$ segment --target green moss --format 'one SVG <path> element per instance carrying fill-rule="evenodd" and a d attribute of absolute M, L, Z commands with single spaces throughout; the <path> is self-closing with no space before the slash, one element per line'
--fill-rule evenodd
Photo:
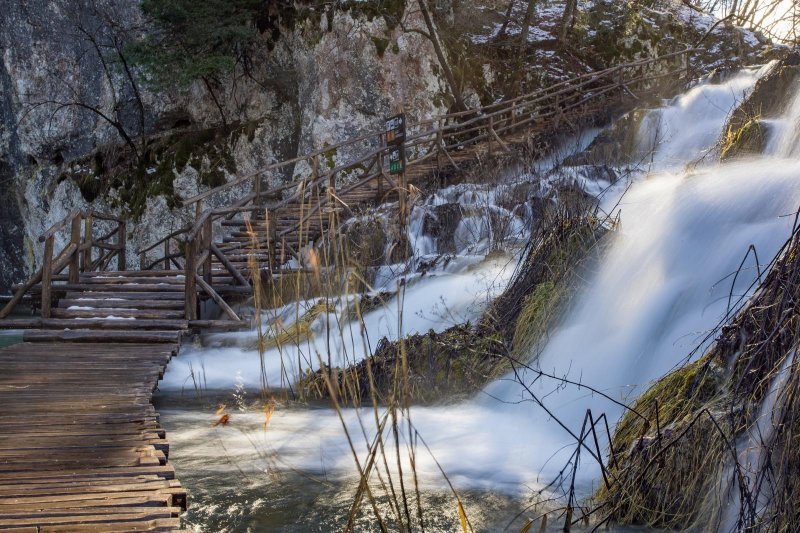
<path fill-rule="evenodd" d="M 376 48 L 376 51 L 379 58 L 383 58 L 385 52 L 390 42 L 389 39 L 373 36 L 372 35 L 371 39 Z"/>
<path fill-rule="evenodd" d="M 329 170 L 332 169 L 336 166 L 335 159 L 334 159 L 337 153 L 337 148 L 332 148 L 321 153 Z"/>
<path fill-rule="evenodd" d="M 115 191 L 110 197 L 112 206 L 123 209 L 135 219 L 143 214 L 148 198 L 163 196 L 170 208 L 177 206 L 180 200 L 175 194 L 173 183 L 176 176 L 190 166 L 197 170 L 200 183 L 211 188 L 224 184 L 228 175 L 237 173 L 233 151 L 238 140 L 245 136 L 249 141 L 254 140 L 259 121 L 225 127 L 191 131 L 183 131 L 150 139 L 142 150 L 140 161 L 133 161 L 130 152 L 118 147 L 109 147 L 73 164 L 60 176 L 59 180 L 70 179 L 78 186 L 87 202 Z M 103 154 L 112 154 L 107 159 Z"/>
<path fill-rule="evenodd" d="M 551 317 L 556 308 L 559 297 L 555 284 L 550 280 L 536 285 L 535 289 L 525 297 L 522 310 L 517 320 L 513 337 L 512 345 L 516 353 L 526 352 L 544 335 L 550 322 Z"/>
<path fill-rule="evenodd" d="M 616 429 L 613 440 L 616 453 L 626 453 L 636 441 L 648 433 L 657 430 L 640 417 L 637 412 L 651 420 L 658 420 L 662 430 L 671 425 L 678 424 L 695 415 L 698 410 L 713 400 L 720 390 L 721 378 L 715 367 L 712 352 L 705 356 L 672 372 L 659 380 L 638 398 L 630 411 L 626 412 Z"/>
<path fill-rule="evenodd" d="M 737 128 L 732 124 L 728 126 L 723 142 L 720 158 L 723 161 L 746 155 L 753 155 L 762 153 L 765 147 L 767 136 L 767 129 L 757 116 L 749 119 Z"/>

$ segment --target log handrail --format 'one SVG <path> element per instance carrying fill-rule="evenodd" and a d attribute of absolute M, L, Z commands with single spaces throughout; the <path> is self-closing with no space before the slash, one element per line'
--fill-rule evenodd
<path fill-rule="evenodd" d="M 54 287 L 53 282 L 65 280 L 59 274 L 68 268 L 69 272 L 66 281 L 70 283 L 77 283 L 81 273 L 107 268 L 116 256 L 118 270 L 125 270 L 126 222 L 123 218 L 94 211 L 75 209 L 64 218 L 54 224 L 39 236 L 38 240 L 44 243 L 44 252 L 41 267 L 24 283 L 20 286 L 5 306 L 0 311 L 0 318 L 6 318 L 30 290 L 41 283 L 41 304 L 40 309 L 42 318 L 49 318 L 51 313 L 51 297 Z M 116 223 L 114 228 L 101 237 L 95 239 L 93 225 L 96 220 Z M 69 241 L 57 254 L 55 250 L 56 234 L 70 227 Z M 91 254 L 94 249 L 98 250 L 98 258 L 94 261 Z M 116 237 L 115 242 L 108 241 L 112 237 Z"/>
<path fill-rule="evenodd" d="M 282 161 L 272 163 L 258 170 L 184 200 L 183 206 L 195 205 L 195 220 L 140 250 L 140 268 L 149 269 L 163 263 L 168 270 L 171 263 L 185 271 L 186 285 L 186 319 L 197 319 L 198 293 L 203 292 L 219 304 L 220 297 L 213 285 L 211 273 L 212 257 L 227 271 L 238 284 L 249 286 L 249 282 L 226 255 L 244 247 L 246 243 L 216 246 L 213 236 L 215 225 L 222 217 L 230 220 L 237 214 L 265 210 L 269 219 L 280 209 L 293 203 L 308 204 L 307 209 L 301 209 L 299 219 L 274 233 L 272 239 L 279 239 L 295 231 L 317 215 L 321 217 L 325 206 L 347 206 L 341 197 L 378 179 L 379 196 L 383 194 L 382 184 L 385 178 L 399 196 L 401 211 L 405 205 L 406 184 L 404 180 L 394 181 L 384 171 L 384 160 L 390 148 L 383 141 L 385 131 L 373 131 Z M 405 145 L 407 156 L 406 167 L 412 168 L 436 157 L 437 165 L 441 155 L 458 167 L 448 151 L 486 142 L 489 154 L 497 150 L 506 151 L 510 149 L 503 137 L 545 121 L 558 125 L 562 119 L 568 120 L 589 107 L 590 102 L 613 91 L 632 94 L 627 85 L 664 77 L 660 75 L 643 76 L 637 68 L 692 52 L 696 49 L 686 49 L 655 58 L 639 60 L 598 71 L 588 72 L 511 99 L 491 103 L 479 108 L 443 114 L 408 125 Z M 267 173 L 306 161 L 311 171 L 276 187 L 262 190 L 262 182 Z M 203 201 L 219 192 L 251 181 L 252 189 L 227 207 L 204 207 Z M 365 148 L 359 147 L 348 161 L 319 171 L 320 156 L 345 147 L 353 147 L 360 142 Z M 356 179 L 337 192 L 337 176 L 355 170 Z M 162 246 L 164 254 L 148 263 L 146 254 Z M 173 240 L 178 244 L 177 252 L 170 248 Z M 293 248 L 284 242 L 284 248 L 294 253 Z M 183 266 L 178 261 L 183 256 Z"/>
<path fill-rule="evenodd" d="M 470 121 L 453 122 L 454 119 L 473 116 L 477 119 L 490 115 L 494 116 L 545 100 L 554 96 L 577 90 L 599 79 L 611 76 L 627 69 L 637 68 L 697 51 L 701 48 L 690 48 L 670 53 L 654 58 L 644 59 L 614 66 L 598 71 L 588 72 L 537 90 L 510 99 L 492 103 L 473 109 L 437 115 L 408 125 L 409 130 L 432 124 L 443 124 L 443 131 L 457 131 Z M 255 172 L 242 176 L 212 189 L 205 191 L 183 201 L 184 206 L 192 205 L 219 192 L 244 183 L 267 172 L 303 161 L 307 161 L 331 151 L 371 139 L 378 145 L 385 131 L 379 130 L 347 139 L 335 144 L 326 146 L 306 154 L 271 164 Z M 407 139 L 410 140 L 436 134 L 438 126 L 430 130 L 410 135 Z M 277 193 L 296 184 L 298 180 L 289 183 L 260 194 Z"/>

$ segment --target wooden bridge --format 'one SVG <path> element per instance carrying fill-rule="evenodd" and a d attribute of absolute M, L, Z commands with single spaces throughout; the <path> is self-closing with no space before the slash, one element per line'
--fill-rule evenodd
<path fill-rule="evenodd" d="M 184 201 L 195 206 L 196 221 L 139 251 L 138 269 L 131 270 L 126 255 L 126 220 L 98 212 L 75 211 L 40 235 L 42 268 L 16 290 L 0 313 L 0 328 L 25 329 L 23 343 L 0 350 L 0 473 L 0 528 L 23 532 L 177 530 L 187 497 L 167 462 L 169 446 L 152 405 L 151 394 L 186 332 L 247 327 L 230 303 L 252 293 L 253 281 L 305 272 L 308 247 L 328 238 L 340 219 L 356 212 L 359 207 L 389 200 L 397 201 L 401 225 L 407 215 L 409 189 L 434 175 L 457 172 L 479 158 L 491 157 L 524 146 L 534 132 L 553 132 L 599 114 L 615 97 L 628 98 L 658 77 L 646 74 L 651 63 L 689 54 L 685 51 L 583 75 L 539 91 L 469 111 L 452 113 L 409 125 L 405 146 L 408 159 L 405 175 L 393 177 L 384 169 L 388 147 L 382 142 L 383 132 L 360 136 L 291 160 L 280 162 Z M 236 186 L 249 192 L 225 207 L 202 207 L 223 193 L 229 196 Z M 40 311 L 35 318 L 11 317 L 11 312 L 23 301 Z M 265 188 L 287 169 L 296 177 L 288 184 Z M 666 72 L 661 77 L 676 77 L 676 72 Z"/>

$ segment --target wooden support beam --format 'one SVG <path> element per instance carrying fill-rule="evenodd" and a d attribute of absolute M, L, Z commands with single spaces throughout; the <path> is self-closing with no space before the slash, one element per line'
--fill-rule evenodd
<path fill-rule="evenodd" d="M 81 226 L 82 220 L 80 216 L 77 216 L 71 220 L 71 244 L 75 244 L 76 248 L 75 252 L 71 255 L 69 265 L 69 277 L 68 279 L 70 283 L 76 283 L 79 281 L 80 269 L 80 256 L 78 248 L 81 246 Z"/>
<path fill-rule="evenodd" d="M 92 262 L 93 227 L 93 215 L 90 213 L 86 215 L 84 222 L 84 241 L 85 245 L 83 251 L 83 261 L 82 270 L 85 272 L 91 268 Z"/>
<path fill-rule="evenodd" d="M 170 270 L 170 250 L 169 245 L 170 239 L 168 238 L 164 240 L 164 270 Z"/>
<path fill-rule="evenodd" d="M 50 318 L 51 314 L 51 293 L 52 285 L 53 263 L 52 265 L 53 258 L 54 236 L 51 235 L 46 238 L 44 252 L 42 270 L 41 314 L 42 318 Z"/>
<path fill-rule="evenodd" d="M 219 248 L 213 241 L 210 245 L 211 251 L 229 272 L 236 281 L 242 285 L 248 287 L 251 285 L 241 273 L 231 262 L 223 252 Z"/>
<path fill-rule="evenodd" d="M 199 275 L 196 278 L 197 283 L 223 310 L 233 321 L 240 321 L 239 317 L 217 292 L 204 280 Z M 193 321 L 197 319 L 189 319 Z"/>
<path fill-rule="evenodd" d="M 212 276 L 211 272 L 212 268 L 212 256 L 211 252 L 212 236 L 212 220 L 210 216 L 204 221 L 201 240 L 201 248 L 205 256 L 202 266 L 203 278 L 208 285 L 212 285 Z"/>
<path fill-rule="evenodd" d="M 197 299 L 196 276 L 197 264 L 196 265 L 197 253 L 197 242 L 195 238 L 186 243 L 185 278 L 185 318 L 188 320 L 195 320 L 198 318 L 197 313 L 198 300 Z"/>
<path fill-rule="evenodd" d="M 119 251 L 117 257 L 117 267 L 119 271 L 123 271 L 127 270 L 126 259 L 127 233 L 126 222 L 122 220 L 119 224 L 118 239 Z"/>

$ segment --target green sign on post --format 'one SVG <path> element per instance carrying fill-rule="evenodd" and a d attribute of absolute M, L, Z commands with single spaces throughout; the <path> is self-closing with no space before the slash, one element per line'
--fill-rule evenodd
<path fill-rule="evenodd" d="M 389 173 L 394 175 L 403 173 L 405 169 L 405 152 L 404 143 L 406 135 L 406 118 L 404 113 L 402 113 L 388 118 L 385 123 L 385 142 L 388 149 L 387 156 L 389 168 Z"/>
<path fill-rule="evenodd" d="M 389 166 L 389 170 L 390 174 L 399 174 L 403 173 L 405 167 L 404 146 L 400 145 L 391 147 L 387 155 Z"/>

